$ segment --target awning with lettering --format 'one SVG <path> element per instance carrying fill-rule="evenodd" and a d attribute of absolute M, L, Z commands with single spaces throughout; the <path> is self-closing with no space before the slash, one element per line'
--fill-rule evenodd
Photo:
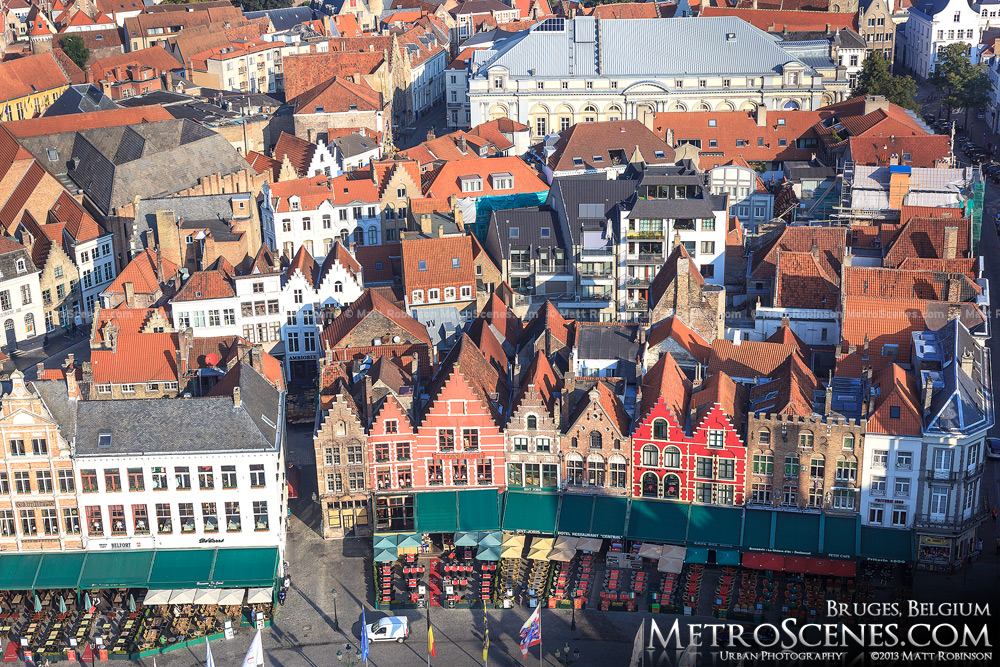
<path fill-rule="evenodd" d="M 744 553 L 742 557 L 742 563 L 743 567 L 751 569 L 770 570 L 782 570 L 785 558 L 781 555 L 768 553 Z"/>
<path fill-rule="evenodd" d="M 169 600 L 174 591 L 165 589 L 148 590 L 142 604 L 148 606 L 165 605 L 169 603 Z"/>

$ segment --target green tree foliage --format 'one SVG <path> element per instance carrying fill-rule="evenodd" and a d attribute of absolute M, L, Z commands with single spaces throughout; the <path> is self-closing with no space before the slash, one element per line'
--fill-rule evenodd
<path fill-rule="evenodd" d="M 242 0 L 242 7 L 244 12 L 267 10 L 270 9 L 285 8 L 293 6 L 293 0 Z"/>
<path fill-rule="evenodd" d="M 81 69 L 85 69 L 90 56 L 90 52 L 81 37 L 77 35 L 67 35 L 61 39 L 60 43 L 63 50 L 70 59 Z"/>
<path fill-rule="evenodd" d="M 917 110 L 918 108 L 915 98 L 917 88 L 916 83 L 910 76 L 895 76 L 890 72 L 889 63 L 884 57 L 881 51 L 875 50 L 866 57 L 863 67 L 853 94 L 858 96 L 865 95 L 882 95 L 890 102 L 908 109 Z"/>
<path fill-rule="evenodd" d="M 941 90 L 941 107 L 947 110 L 949 119 L 954 110 L 965 108 L 967 127 L 968 125 L 968 112 L 971 108 L 984 106 L 988 100 L 992 87 L 987 69 L 982 65 L 972 65 L 968 56 L 968 46 L 963 43 L 953 43 L 940 50 L 931 82 Z"/>

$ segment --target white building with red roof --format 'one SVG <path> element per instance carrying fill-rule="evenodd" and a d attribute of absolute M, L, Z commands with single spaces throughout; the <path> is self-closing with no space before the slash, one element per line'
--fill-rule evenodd
<path fill-rule="evenodd" d="M 291 261 L 300 247 L 305 247 L 312 257 L 322 262 L 338 240 L 347 245 L 376 245 L 381 243 L 380 202 L 378 189 L 366 172 L 356 172 L 332 178 L 321 175 L 264 185 L 261 210 L 265 244 L 271 249 Z"/>

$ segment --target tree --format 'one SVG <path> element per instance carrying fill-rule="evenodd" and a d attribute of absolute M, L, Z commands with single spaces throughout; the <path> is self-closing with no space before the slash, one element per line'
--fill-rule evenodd
<path fill-rule="evenodd" d="M 855 95 L 882 95 L 890 102 L 908 109 L 917 110 L 919 106 L 915 101 L 916 89 L 916 82 L 909 76 L 895 76 L 890 72 L 889 63 L 884 57 L 881 51 L 876 50 L 868 55 L 863 64 L 863 68 L 853 93 Z"/>
<path fill-rule="evenodd" d="M 934 73 L 931 80 L 934 85 L 941 89 L 941 105 L 948 113 L 949 119 L 954 110 L 965 108 L 965 124 L 968 128 L 968 113 L 971 108 L 984 106 L 989 98 L 992 87 L 985 65 L 972 65 L 968 56 L 969 46 L 963 43 L 952 43 L 939 51 Z"/>
<path fill-rule="evenodd" d="M 70 59 L 81 69 L 85 69 L 90 57 L 90 50 L 86 47 L 82 38 L 77 35 L 69 35 L 62 38 L 60 42 L 63 50 Z"/>

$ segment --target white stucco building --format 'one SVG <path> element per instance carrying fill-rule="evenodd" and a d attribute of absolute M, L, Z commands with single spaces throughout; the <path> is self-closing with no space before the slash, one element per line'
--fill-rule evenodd
<path fill-rule="evenodd" d="M 8 351 L 13 348 L 20 342 L 29 340 L 44 333 L 44 309 L 40 287 L 38 268 L 34 265 L 27 249 L 12 239 L 2 238 L 0 242 L 0 319 L 4 332 L 4 338 L 0 342 Z"/>
<path fill-rule="evenodd" d="M 729 214 L 737 217 L 746 229 L 755 230 L 758 225 L 770 221 L 773 216 L 774 196 L 766 188 L 756 171 L 748 167 L 730 164 L 708 170 L 710 192 L 714 195 L 728 194 L 730 203 Z"/>
<path fill-rule="evenodd" d="M 641 119 L 647 113 L 665 111 L 754 109 L 761 103 L 772 109 L 814 109 L 846 98 L 849 86 L 846 74 L 830 57 L 828 40 L 783 43 L 736 17 L 653 20 L 636 19 L 600 20 L 588 16 L 573 19 L 549 18 L 518 35 L 471 54 L 468 87 L 471 125 L 504 116 L 530 125 L 537 137 L 558 129 L 564 117 L 572 124 L 590 118 L 603 121 L 611 117 Z"/>
<path fill-rule="evenodd" d="M 233 395 L 171 400 L 75 401 L 74 465 L 86 549 L 111 549 L 114 542 L 130 541 L 132 548 L 193 548 L 209 546 L 285 547 L 286 488 L 284 453 L 284 391 L 278 390 L 249 365 L 242 366 L 238 385 L 226 389 Z M 152 418 L 160 427 L 152 431 L 143 425 Z"/>
<path fill-rule="evenodd" d="M 905 47 L 898 50 L 901 63 L 920 78 L 929 78 L 933 73 L 938 51 L 951 43 L 965 43 L 973 50 L 979 42 L 981 30 L 989 20 L 988 9 L 986 19 L 966 0 L 921 0 L 909 9 L 909 17 L 905 25 Z"/>
<path fill-rule="evenodd" d="M 264 185 L 261 209 L 264 242 L 272 250 L 289 259 L 293 258 L 300 247 L 305 247 L 311 256 L 322 262 L 338 240 L 345 244 L 376 245 L 381 243 L 381 222 L 378 190 L 371 178 L 355 178 L 348 174 L 331 179 L 323 175 Z"/>

